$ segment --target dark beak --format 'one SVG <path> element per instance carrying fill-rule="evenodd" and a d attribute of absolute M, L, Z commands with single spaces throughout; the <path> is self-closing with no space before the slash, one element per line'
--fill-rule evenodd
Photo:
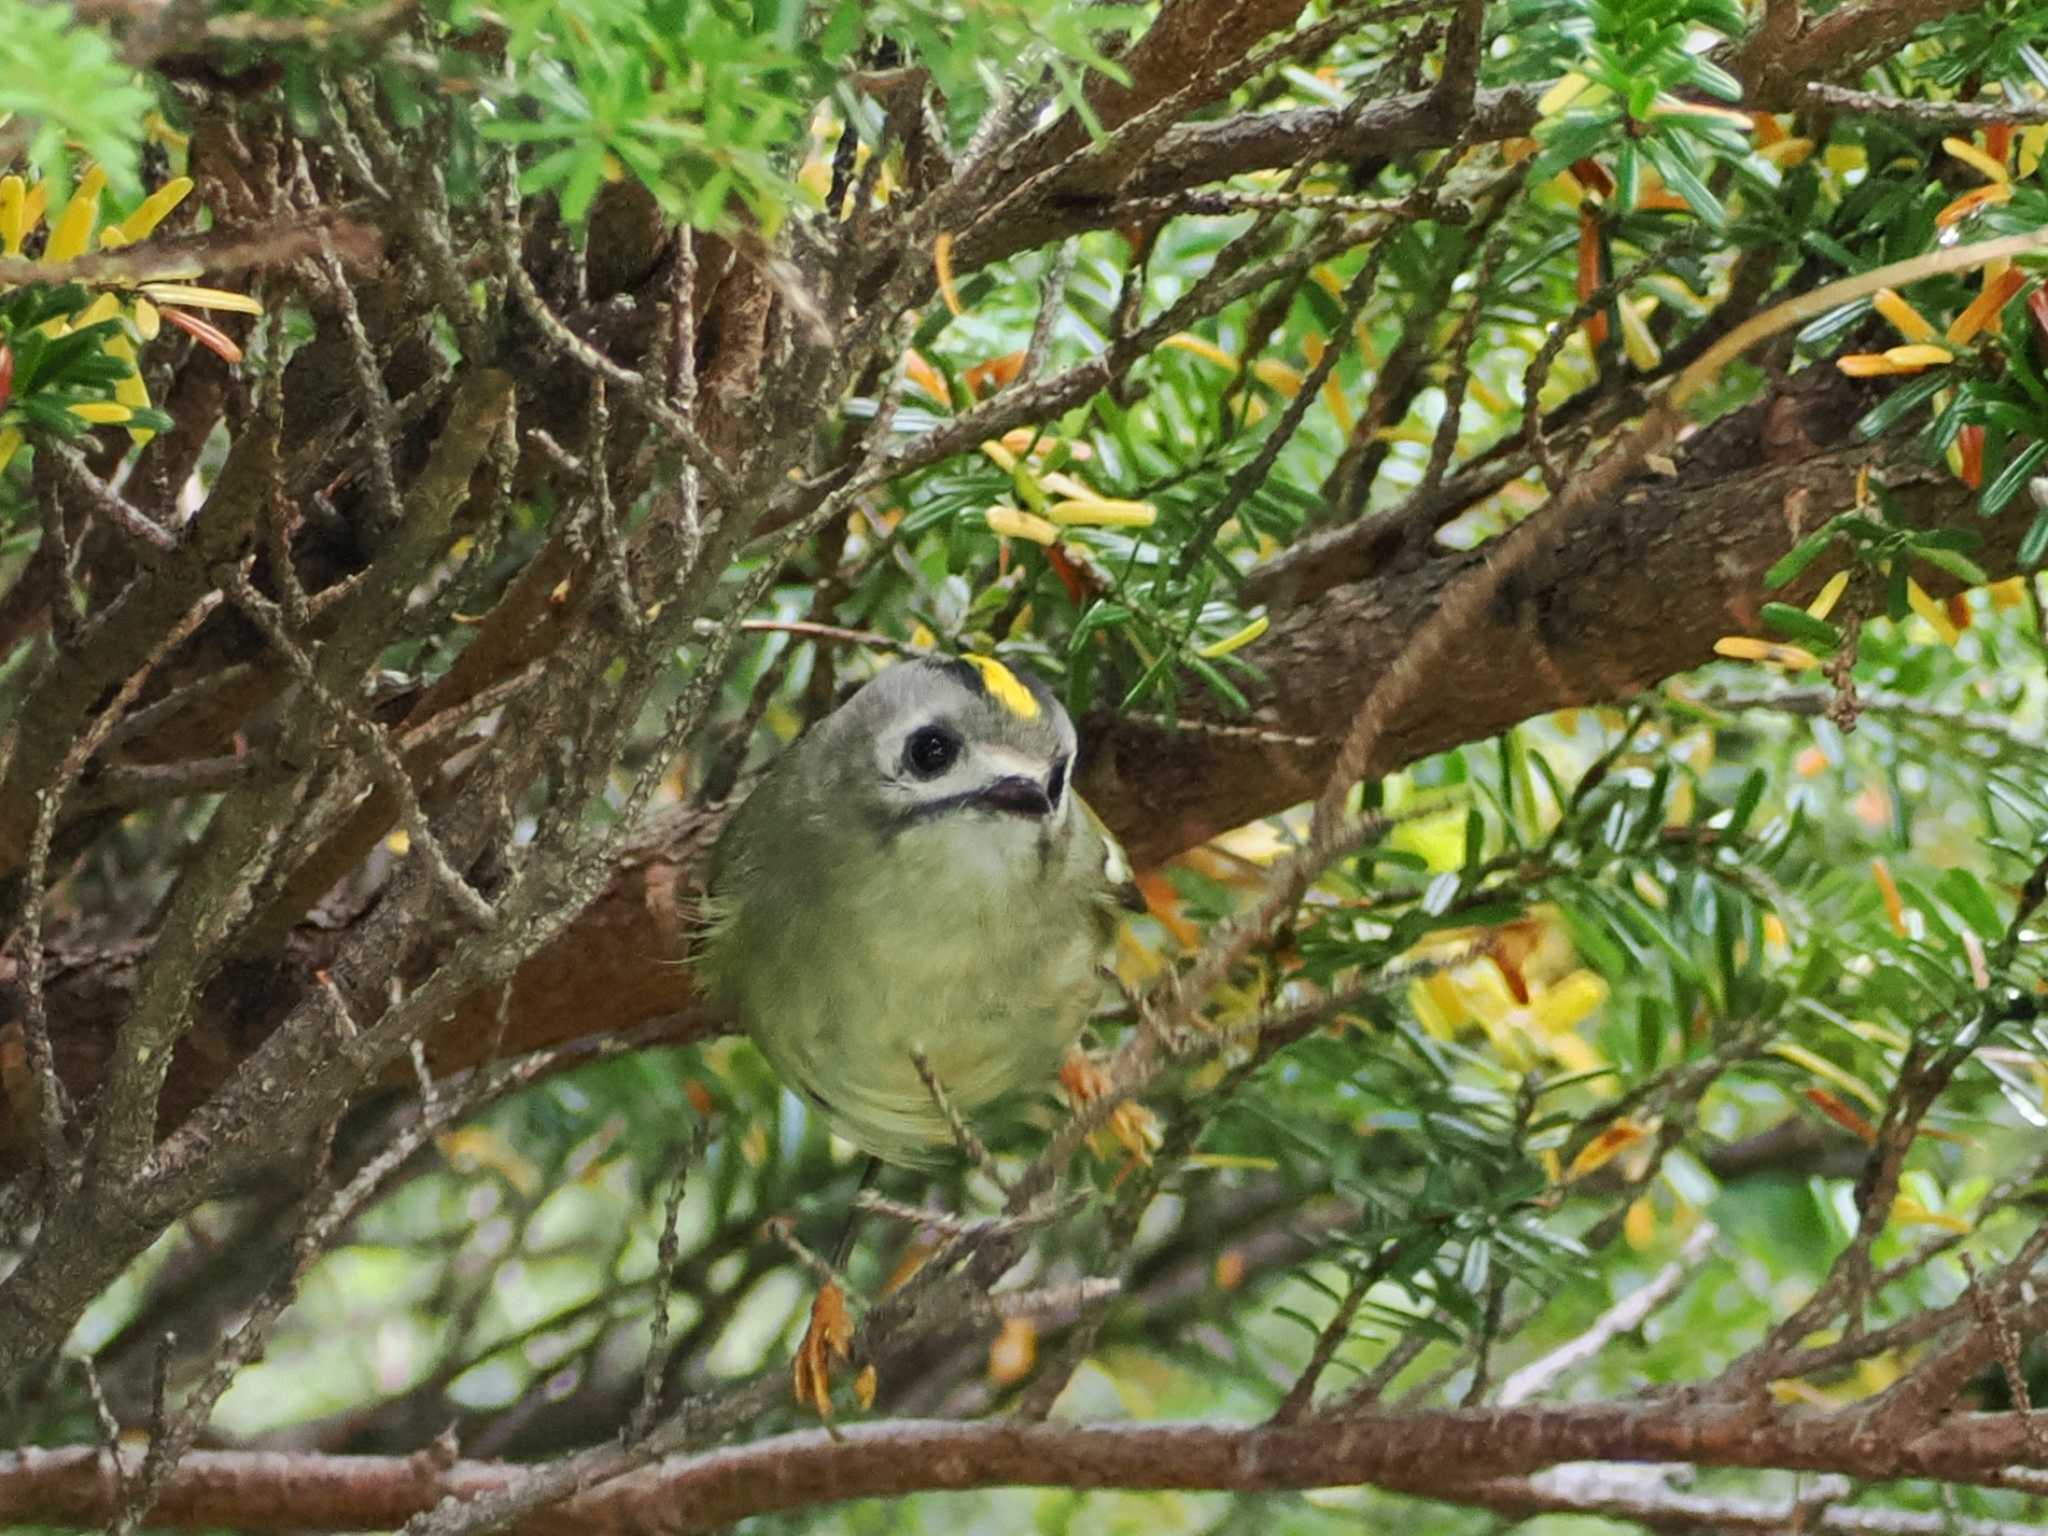
<path fill-rule="evenodd" d="M 1041 819 L 1050 814 L 1053 807 L 1044 787 L 1032 779 L 1020 776 L 1007 776 L 993 782 L 976 794 L 975 802 L 991 810 Z"/>

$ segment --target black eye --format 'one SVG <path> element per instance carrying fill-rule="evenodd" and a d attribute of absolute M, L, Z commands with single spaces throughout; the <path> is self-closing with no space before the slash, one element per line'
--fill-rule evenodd
<path fill-rule="evenodd" d="M 1052 805 L 1057 807 L 1064 791 L 1069 762 L 1067 757 L 1062 756 L 1055 760 L 1047 786 L 1047 798 Z"/>
<path fill-rule="evenodd" d="M 961 740 L 950 731 L 938 726 L 925 726 L 914 731 L 906 741 L 904 759 L 911 772 L 922 778 L 935 778 L 945 773 L 959 759 Z"/>

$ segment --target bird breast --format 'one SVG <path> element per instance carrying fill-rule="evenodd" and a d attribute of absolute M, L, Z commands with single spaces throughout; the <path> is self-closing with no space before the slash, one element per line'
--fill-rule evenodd
<path fill-rule="evenodd" d="M 855 1142 L 885 1158 L 911 1162 L 950 1133 L 917 1072 L 913 1054 L 921 1050 L 955 1105 L 967 1111 L 1013 1088 L 1046 1083 L 1096 999 L 1103 936 L 1081 875 L 1090 861 L 1067 858 L 1076 823 L 1052 827 L 1018 818 L 957 816 L 902 828 L 883 855 L 847 860 L 867 875 L 855 883 L 822 869 L 775 914 L 754 910 L 774 931 L 756 934 L 745 984 L 749 1028 L 773 1064 Z"/>

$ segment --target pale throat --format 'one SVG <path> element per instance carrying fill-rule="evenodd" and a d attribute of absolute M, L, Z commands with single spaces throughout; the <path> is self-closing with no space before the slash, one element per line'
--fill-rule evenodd
<path fill-rule="evenodd" d="M 1052 856 L 1071 812 L 1071 796 L 1065 796 L 1050 816 L 1038 819 L 961 808 L 900 831 L 888 883 L 905 886 L 896 896 L 916 908 L 978 907 L 984 903 L 1010 901 L 1045 884 L 1056 866 Z"/>

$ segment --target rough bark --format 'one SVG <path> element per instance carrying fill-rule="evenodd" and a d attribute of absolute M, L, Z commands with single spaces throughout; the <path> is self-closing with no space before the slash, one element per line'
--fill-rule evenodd
<path fill-rule="evenodd" d="M 1957 1415 L 1914 1439 L 1886 1441 L 1865 1435 L 1854 1411 L 1814 1414 L 1725 1405 L 1602 1404 L 1416 1413 L 1372 1412 L 1290 1426 L 1195 1423 L 1075 1425 L 1050 1423 L 897 1421 L 801 1432 L 654 1465 L 528 1515 L 511 1528 L 525 1536 L 668 1536 L 720 1529 L 744 1517 L 859 1499 L 1012 1486 L 1261 1492 L 1373 1483 L 1401 1492 L 1484 1503 L 1486 1482 L 1566 1462 L 1687 1462 L 1699 1466 L 1834 1471 L 1865 1480 L 1933 1476 L 1959 1481 L 1995 1481 L 2005 1467 L 2028 1456 L 2031 1443 L 2024 1414 Z M 512 1489 L 526 1473 L 514 1464 L 475 1461 L 222 1452 L 189 1454 L 149 1515 L 155 1527 L 284 1533 L 392 1528 L 448 1499 L 467 1500 Z M 123 1505 L 113 1466 L 101 1453 L 81 1449 L 0 1456 L 0 1520 L 104 1525 Z"/>

